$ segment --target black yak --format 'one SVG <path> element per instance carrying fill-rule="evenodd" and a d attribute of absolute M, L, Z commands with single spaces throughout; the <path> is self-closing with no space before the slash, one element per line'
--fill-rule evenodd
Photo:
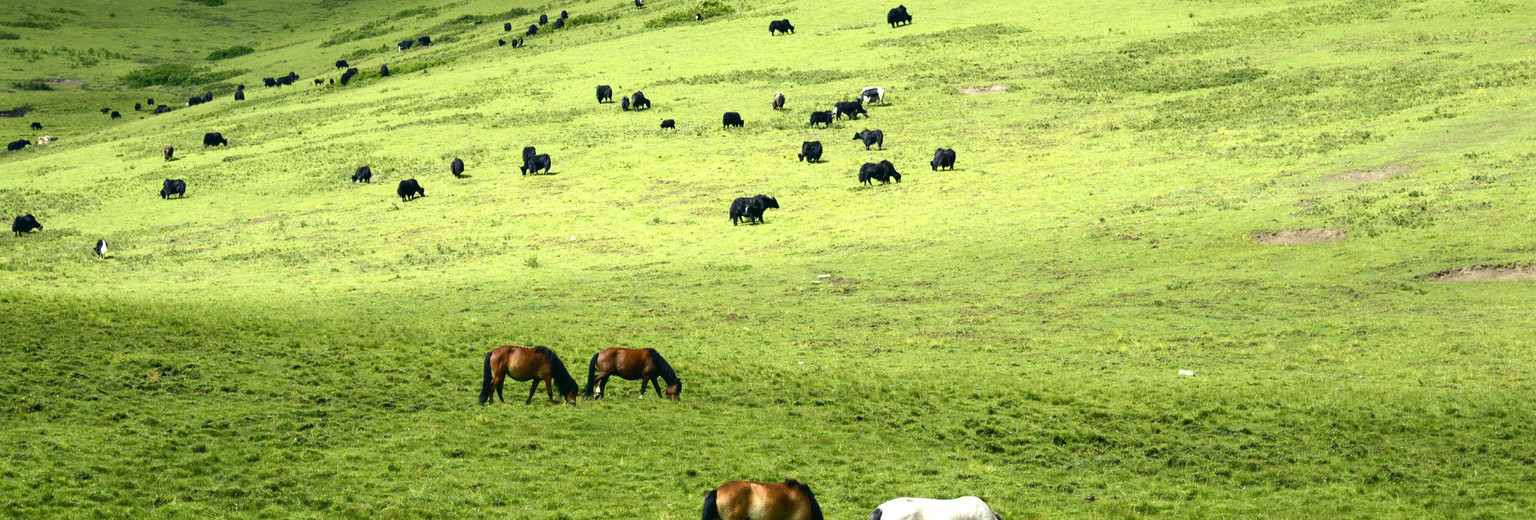
<path fill-rule="evenodd" d="M 424 197 L 424 190 L 415 179 L 407 179 L 401 181 L 397 189 L 397 194 L 401 197 L 403 202 L 412 200 L 418 197 Z"/>
<path fill-rule="evenodd" d="M 167 199 L 173 195 L 183 199 L 186 191 L 186 184 L 184 180 L 180 179 L 165 179 L 159 194 L 163 199 Z"/>
<path fill-rule="evenodd" d="M 346 60 L 337 60 L 334 65 L 335 68 L 340 69 L 350 68 L 350 66 Z"/>
<path fill-rule="evenodd" d="M 748 198 L 744 197 L 735 199 L 730 208 L 730 217 L 734 226 L 745 220 L 748 224 L 764 222 L 763 215 L 766 209 L 776 209 L 780 207 L 774 198 L 760 194 L 754 197 Z"/>
<path fill-rule="evenodd" d="M 205 147 L 212 146 L 228 146 L 228 141 L 220 133 L 216 132 L 205 133 L 203 144 Z"/>
<path fill-rule="evenodd" d="M 931 162 L 930 163 L 932 170 L 936 171 L 942 168 L 948 170 L 952 170 L 956 159 L 956 152 L 952 149 L 939 148 L 937 149 Z"/>
<path fill-rule="evenodd" d="M 371 183 L 372 174 L 370 166 L 362 166 L 357 169 L 351 179 L 354 183 L 358 182 L 367 183 Z"/>
<path fill-rule="evenodd" d="M 19 140 L 10 142 L 7 146 L 8 151 L 15 151 L 22 150 L 24 147 L 32 144 L 31 141 L 24 139 Z"/>
<path fill-rule="evenodd" d="M 802 149 L 799 155 L 799 160 L 811 163 L 816 163 L 821 161 L 821 157 L 823 152 L 822 145 L 819 141 L 807 141 L 802 143 Z"/>
<path fill-rule="evenodd" d="M 869 130 L 867 129 L 854 135 L 853 140 L 862 141 L 867 151 L 873 145 L 878 145 L 879 149 L 883 149 L 883 132 L 880 130 Z"/>
<path fill-rule="evenodd" d="M 661 129 L 675 129 L 675 121 L 672 119 L 664 119 L 660 125 Z"/>
<path fill-rule="evenodd" d="M 817 124 L 823 124 L 824 127 L 828 127 L 834 122 L 834 114 L 829 111 L 824 111 L 820 112 L 813 112 L 811 113 L 809 126 L 813 126 Z"/>
<path fill-rule="evenodd" d="M 912 18 L 908 13 L 906 8 L 903 4 L 896 8 L 889 10 L 887 17 L 887 23 L 891 25 L 892 28 L 902 25 L 910 24 L 912 22 Z"/>
<path fill-rule="evenodd" d="M 601 85 L 597 87 L 596 93 L 599 103 L 612 102 L 613 91 L 611 87 L 607 85 Z"/>
<path fill-rule="evenodd" d="M 784 19 L 770 22 L 770 35 L 781 34 L 794 34 L 794 28 L 788 19 Z"/>
<path fill-rule="evenodd" d="M 455 158 L 450 165 L 450 170 L 453 176 L 457 178 L 462 178 L 464 170 L 464 162 L 459 158 Z"/>
<path fill-rule="evenodd" d="M 630 97 L 631 101 L 631 107 L 635 110 L 640 110 L 642 105 L 647 109 L 651 108 L 651 104 L 641 91 L 637 91 Z"/>
<path fill-rule="evenodd" d="M 32 214 L 28 214 L 15 217 L 12 226 L 13 233 L 18 237 L 25 233 L 30 233 L 34 231 L 40 231 L 44 229 Z"/>
<path fill-rule="evenodd" d="M 834 110 L 836 117 L 840 119 L 844 116 L 848 117 L 852 120 L 856 120 L 861 113 L 867 117 L 868 113 L 863 107 L 862 101 L 850 101 L 848 102 L 839 102 L 835 103 Z"/>
<path fill-rule="evenodd" d="M 348 84 L 354 76 L 356 76 L 360 71 L 356 68 L 348 68 L 341 76 L 341 84 L 344 86 Z"/>
<path fill-rule="evenodd" d="M 538 154 L 525 161 L 525 164 L 520 168 L 523 175 L 536 173 L 541 170 L 547 174 L 552 166 L 552 160 L 548 154 Z"/>
<path fill-rule="evenodd" d="M 735 112 L 726 112 L 723 116 L 723 127 L 744 127 L 744 122 L 739 113 Z"/>

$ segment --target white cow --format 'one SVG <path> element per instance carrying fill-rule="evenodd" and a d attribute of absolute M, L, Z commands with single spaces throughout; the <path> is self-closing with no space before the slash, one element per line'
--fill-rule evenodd
<path fill-rule="evenodd" d="M 45 145 L 53 142 L 57 139 L 52 136 L 42 136 L 36 139 L 36 145 Z"/>
<path fill-rule="evenodd" d="M 946 500 L 903 497 L 888 501 L 876 508 L 869 520 L 1001 520 L 1000 516 L 978 497 L 967 496 L 954 499 Z"/>

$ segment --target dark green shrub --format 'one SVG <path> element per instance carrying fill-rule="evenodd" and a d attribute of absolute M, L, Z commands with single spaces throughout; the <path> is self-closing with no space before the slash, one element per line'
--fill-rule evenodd
<path fill-rule="evenodd" d="M 254 49 L 248 46 L 239 45 L 228 48 L 217 50 L 209 54 L 206 59 L 209 61 L 215 61 L 237 57 L 253 53 Z"/>
<path fill-rule="evenodd" d="M 225 4 L 225 0 L 187 0 L 189 2 L 206 6 L 213 7 L 220 6 Z"/>
<path fill-rule="evenodd" d="M 142 88 L 150 86 L 182 86 L 199 85 L 217 82 L 242 74 L 241 70 L 230 70 L 209 72 L 208 68 L 195 68 L 187 65 L 174 63 L 167 63 L 139 69 L 123 76 L 121 80 L 136 88 Z"/>
<path fill-rule="evenodd" d="M 0 31 L 0 40 L 16 40 L 20 39 L 20 35 L 10 32 Z"/>
<path fill-rule="evenodd" d="M 12 83 L 13 87 L 19 90 L 36 91 L 49 91 L 53 90 L 49 84 L 38 81 L 21 81 Z"/>
<path fill-rule="evenodd" d="M 695 14 L 702 14 L 705 19 L 709 19 L 727 15 L 732 13 L 735 9 L 720 0 L 703 0 L 691 8 L 678 9 L 668 12 L 657 18 L 647 21 L 645 26 L 649 28 L 661 28 L 676 24 L 694 22 Z"/>

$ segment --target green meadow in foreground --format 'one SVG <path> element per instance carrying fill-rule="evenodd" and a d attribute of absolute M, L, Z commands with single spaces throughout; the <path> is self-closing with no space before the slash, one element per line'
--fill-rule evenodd
<path fill-rule="evenodd" d="M 29 110 L 0 120 L 0 141 L 56 136 L 58 142 L 0 154 L 0 216 L 35 215 L 45 230 L 0 243 L 0 518 L 697 518 L 704 493 L 727 480 L 802 480 L 814 488 L 828 519 L 861 519 L 891 497 L 981 496 L 1006 519 L 1536 518 L 1536 54 L 1536 3 L 1494 0 L 823 1 L 712 0 L 600 0 L 538 5 L 522 0 L 75 0 L 10 6 L 0 25 L 0 111 Z M 506 405 L 476 406 L 484 353 L 501 344 L 550 346 L 585 383 L 588 357 L 605 347 L 656 347 L 687 383 L 680 402 L 637 398 L 639 383 L 614 379 L 607 399 L 557 406 L 509 381 Z M 872 85 L 887 90 L 868 118 L 809 129 L 809 116 Z M 730 225 L 730 201 L 763 193 L 779 200 L 760 226 Z M 596 85 L 613 85 L 616 98 L 642 89 L 655 107 L 637 112 L 595 102 Z M 860 186 L 861 163 L 893 161 L 902 182 Z M 543 29 L 522 48 L 496 45 L 567 9 L 569 27 Z M 525 145 L 554 158 L 550 175 L 519 175 Z M 350 85 L 313 86 L 341 58 L 362 70 Z M 927 162 L 939 146 L 958 151 L 954 171 L 931 172 Z M 824 163 L 797 162 L 801 141 L 823 142 Z M 892 30 L 884 13 L 903 2 L 916 21 Z M 160 199 L 162 179 L 186 179 L 185 199 Z M 863 128 L 884 130 L 884 151 L 851 140 Z M 394 187 L 411 177 L 427 196 L 402 203 Z M 768 21 L 791 18 L 797 34 L 769 37 Z M 148 97 L 175 109 L 159 116 L 131 109 Z M 434 45 L 399 53 L 396 42 L 426 34 Z M 302 78 L 289 88 L 261 85 L 292 70 Z M 721 129 L 723 112 L 741 112 L 745 128 Z M 204 132 L 222 132 L 230 146 L 203 148 Z M 361 165 L 372 166 L 372 185 L 347 181 Z M 448 174 L 454 157 L 467 163 L 464 179 Z M 213 103 L 183 106 L 207 90 Z"/>

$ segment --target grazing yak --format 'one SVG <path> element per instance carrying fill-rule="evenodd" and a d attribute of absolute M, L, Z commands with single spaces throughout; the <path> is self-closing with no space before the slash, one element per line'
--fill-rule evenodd
<path fill-rule="evenodd" d="M 415 40 L 404 40 L 397 44 L 397 50 L 404 52 L 408 50 L 415 45 Z"/>
<path fill-rule="evenodd" d="M 548 18 L 547 14 L 541 14 L 539 18 L 538 25 L 542 26 L 543 25 L 547 25 L 548 23 Z"/>
<path fill-rule="evenodd" d="M 315 86 L 319 86 L 324 85 L 326 81 L 325 78 L 316 78 L 312 81 Z"/>
<path fill-rule="evenodd" d="M 41 136 L 37 138 L 35 145 L 40 145 L 38 146 L 49 144 L 55 141 L 57 138 L 53 136 Z"/>
<path fill-rule="evenodd" d="M 560 14 L 560 19 L 567 19 L 569 16 L 567 11 L 562 10 Z"/>
<path fill-rule="evenodd" d="M 530 25 L 525 35 L 526 36 L 535 36 L 538 32 L 539 29 L 537 25 Z"/>
<path fill-rule="evenodd" d="M 162 114 L 168 112 L 172 110 L 166 105 L 158 105 L 153 112 L 155 114 Z"/>
<path fill-rule="evenodd" d="M 878 145 L 879 149 L 883 149 L 883 132 L 877 129 L 873 130 L 866 129 L 854 135 L 853 140 L 862 141 L 867 151 L 873 145 Z"/>
<path fill-rule="evenodd" d="M 419 38 L 418 37 L 417 42 L 419 47 L 429 47 L 432 43 L 430 36 L 423 36 Z"/>
<path fill-rule="evenodd" d="M 242 90 L 237 90 L 234 95 L 234 100 L 238 101 L 242 101 L 246 100 L 243 88 Z"/>
<path fill-rule="evenodd" d="M 115 110 L 111 112 L 110 117 L 112 119 L 117 119 L 121 118 L 121 114 L 117 111 L 115 111 Z"/>
<path fill-rule="evenodd" d="M 186 190 L 186 184 L 184 180 L 180 179 L 165 179 L 159 194 L 163 199 L 167 199 L 174 194 L 178 198 L 184 198 Z"/>
<path fill-rule="evenodd" d="M 900 175 L 895 169 L 893 164 L 888 161 L 884 160 L 879 163 L 866 163 L 861 166 L 858 176 L 861 184 L 872 184 L 872 180 L 878 180 L 883 184 L 888 183 L 893 179 L 899 183 L 901 179 Z"/>
<path fill-rule="evenodd" d="M 613 93 L 612 88 L 608 85 L 599 85 L 596 89 L 597 100 L 601 103 L 608 102 L 612 102 Z"/>
<path fill-rule="evenodd" d="M 351 178 L 352 182 L 356 183 L 359 182 L 371 184 L 371 179 L 373 175 L 370 167 L 365 165 L 366 166 L 359 167 Z"/>
<path fill-rule="evenodd" d="M 730 217 L 734 227 L 744 220 L 749 224 L 758 223 L 763 223 L 763 215 L 766 209 L 776 209 L 780 207 L 775 198 L 760 194 L 750 198 L 744 197 L 735 199 L 730 207 Z"/>
<path fill-rule="evenodd" d="M 661 122 L 660 127 L 662 129 L 675 129 L 675 121 L 672 119 L 666 119 Z"/>
<path fill-rule="evenodd" d="M 771 35 L 782 34 L 794 34 L 794 27 L 787 18 L 783 20 L 771 21 L 769 26 Z"/>
<path fill-rule="evenodd" d="M 205 91 L 205 93 L 203 96 L 203 102 L 206 103 L 213 101 L 213 93 L 210 91 Z"/>
<path fill-rule="evenodd" d="M 107 114 L 112 110 L 109 108 L 101 108 L 99 113 L 105 114 L 103 115 Z"/>
<path fill-rule="evenodd" d="M 190 107 L 191 106 L 199 105 L 203 103 L 202 97 L 192 97 L 187 99 L 186 105 Z"/>
<path fill-rule="evenodd" d="M 498 39 L 498 46 L 504 46 L 506 45 L 506 41 L 503 39 Z"/>
<path fill-rule="evenodd" d="M 631 101 L 631 107 L 635 110 L 641 110 L 643 105 L 644 109 L 651 109 L 651 102 L 645 96 L 642 91 L 637 91 L 630 97 Z"/>
<path fill-rule="evenodd" d="M 24 147 L 32 144 L 32 142 L 26 139 L 20 139 L 22 140 L 13 141 L 7 144 L 7 151 L 15 151 L 22 150 Z"/>
<path fill-rule="evenodd" d="M 627 95 L 621 98 L 621 109 L 624 111 L 628 111 L 630 108 L 630 99 Z"/>
<path fill-rule="evenodd" d="M 860 98 L 861 102 L 873 104 L 880 103 L 884 103 L 884 91 L 883 87 L 867 87 L 861 91 Z"/>
<path fill-rule="evenodd" d="M 522 151 L 522 158 L 525 165 L 529 164 L 537 154 L 536 148 L 532 146 L 527 146 Z"/>
<path fill-rule="evenodd" d="M 264 87 L 276 87 L 277 85 L 276 78 L 268 77 L 263 78 Z"/>
<path fill-rule="evenodd" d="M 32 214 L 28 214 L 15 217 L 12 226 L 13 233 L 18 237 L 25 233 L 29 233 L 33 231 L 40 231 L 44 229 Z"/>
<path fill-rule="evenodd" d="M 520 168 L 523 175 L 535 174 L 542 170 L 543 173 L 548 174 L 552 165 L 552 160 L 548 154 L 539 154 L 525 160 L 525 164 Z"/>
<path fill-rule="evenodd" d="M 424 190 L 415 179 L 407 179 L 401 181 L 397 188 L 397 193 L 401 198 L 404 203 L 419 197 L 424 197 Z"/>
<path fill-rule="evenodd" d="M 352 78 L 360 72 L 357 68 L 349 68 L 342 74 L 341 79 L 341 84 L 344 86 L 348 85 Z"/>
<path fill-rule="evenodd" d="M 450 164 L 450 170 L 453 176 L 457 178 L 462 178 L 464 170 L 464 162 L 459 158 L 455 158 Z"/>
<path fill-rule="evenodd" d="M 337 60 L 334 65 L 336 69 L 341 69 L 350 68 L 349 63 L 345 60 Z"/>
<path fill-rule="evenodd" d="M 744 122 L 739 113 L 735 112 L 726 112 L 723 116 L 723 127 L 744 127 Z"/>
<path fill-rule="evenodd" d="M 820 163 L 823 151 L 822 144 L 818 141 L 807 141 L 803 142 L 801 151 L 798 157 L 800 161 L 811 163 Z"/>
<path fill-rule="evenodd" d="M 863 107 L 862 102 L 856 101 L 850 101 L 846 102 L 838 102 L 834 104 L 834 110 L 836 117 L 840 119 L 844 116 L 848 117 L 852 120 L 856 120 L 860 114 L 868 117 L 868 113 Z"/>
<path fill-rule="evenodd" d="M 381 77 L 386 77 L 390 76 L 390 71 L 386 63 L 385 65 L 381 65 L 379 73 Z"/>
<path fill-rule="evenodd" d="M 172 145 L 165 145 L 162 150 L 163 159 L 167 162 L 172 161 L 175 149 Z"/>
<path fill-rule="evenodd" d="M 43 126 L 40 122 L 32 122 L 29 127 L 33 130 L 40 130 L 44 127 Z"/>
<path fill-rule="evenodd" d="M 633 2 L 636 7 L 639 8 L 644 8 L 645 6 L 642 0 L 634 0 Z"/>
<path fill-rule="evenodd" d="M 509 22 L 505 23 L 504 24 L 504 32 L 510 32 L 512 29 L 512 24 Z"/>
<path fill-rule="evenodd" d="M 565 19 L 557 19 L 552 26 L 556 29 L 560 29 L 564 28 L 565 24 Z"/>
<path fill-rule="evenodd" d="M 228 146 L 228 141 L 219 132 L 213 132 L 211 133 L 205 133 L 203 144 L 205 147 L 222 145 L 223 146 Z"/>
<path fill-rule="evenodd" d="M 833 123 L 834 119 L 833 112 L 827 111 L 823 111 L 819 112 L 812 112 L 810 118 L 810 122 L 808 126 L 813 126 L 817 124 L 823 124 L 824 127 L 828 127 Z"/>
<path fill-rule="evenodd" d="M 148 105 L 154 105 L 156 104 L 154 99 L 150 98 L 146 100 L 145 104 Z"/>
<path fill-rule="evenodd" d="M 772 101 L 772 109 L 777 110 L 783 110 L 785 103 L 785 99 L 784 95 L 780 92 L 775 94 Z"/>
<path fill-rule="evenodd" d="M 948 170 L 952 170 L 956 159 L 956 152 L 952 149 L 939 148 L 937 149 L 931 162 L 930 163 L 932 170 L 936 171 L 942 168 Z"/>
<path fill-rule="evenodd" d="M 134 109 L 136 111 L 141 111 L 143 107 L 144 106 L 140 103 L 135 102 Z"/>
<path fill-rule="evenodd" d="M 911 24 L 912 18 L 903 4 L 897 7 L 888 11 L 887 21 L 893 29 L 899 25 Z"/>

